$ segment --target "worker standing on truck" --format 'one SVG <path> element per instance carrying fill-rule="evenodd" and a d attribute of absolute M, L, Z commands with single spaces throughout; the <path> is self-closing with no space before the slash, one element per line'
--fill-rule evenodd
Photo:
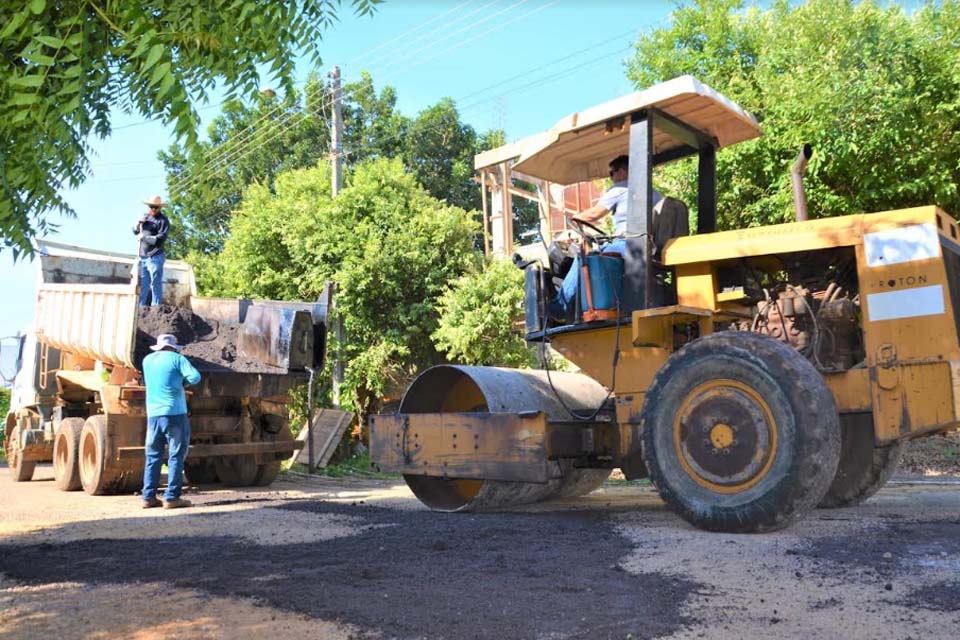
<path fill-rule="evenodd" d="M 164 245 L 168 234 L 170 226 L 168 218 L 162 214 L 162 209 L 165 205 L 158 195 L 143 203 L 148 206 L 148 213 L 144 214 L 132 231 L 139 237 L 140 299 L 140 306 L 146 306 L 149 295 L 151 305 L 158 305 L 162 302 L 163 272 L 165 257 Z"/>
<path fill-rule="evenodd" d="M 596 204 L 576 215 L 573 219 L 595 224 L 607 215 L 613 213 L 614 234 L 619 237 L 601 248 L 603 252 L 625 255 L 627 248 L 625 239 L 628 215 L 628 187 L 629 159 L 627 155 L 620 155 L 609 163 L 609 175 L 614 184 L 600 197 Z M 568 271 L 556 296 L 550 303 L 550 314 L 557 318 L 568 319 L 577 293 L 581 262 L 580 255 L 576 255 L 569 271 Z M 653 190 L 653 204 L 656 205 L 662 198 L 661 194 Z"/>
<path fill-rule="evenodd" d="M 160 334 L 155 345 L 149 347 L 155 352 L 144 357 L 142 368 L 146 390 L 147 424 L 145 451 L 144 483 L 142 492 L 143 508 L 150 508 L 162 506 L 166 509 L 187 507 L 192 506 L 190 502 L 181 498 L 184 464 L 189 444 L 191 431 L 188 419 L 184 385 L 196 385 L 202 376 L 191 363 L 180 352 L 182 348 L 173 334 Z M 168 468 L 168 484 L 162 501 L 156 498 L 165 446 L 169 449 L 167 464 Z"/>

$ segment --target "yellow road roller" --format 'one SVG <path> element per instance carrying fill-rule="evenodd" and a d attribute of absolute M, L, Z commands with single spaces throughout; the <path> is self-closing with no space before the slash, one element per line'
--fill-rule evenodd
<path fill-rule="evenodd" d="M 906 440 L 953 429 L 960 423 L 960 243 L 955 219 L 935 206 L 831 218 L 808 219 L 800 174 L 811 149 L 803 149 L 795 166 L 796 223 L 716 232 L 716 154 L 721 148 L 760 136 L 756 118 L 714 90 L 687 75 L 571 115 L 547 131 L 486 153 L 477 163 L 500 162 L 524 176 L 565 186 L 606 177 L 611 158 L 628 155 L 626 230 L 613 238 L 581 226 L 584 250 L 573 262 L 579 289 L 571 313 L 559 318 L 550 311 L 565 261 L 531 260 L 526 265 L 526 340 L 559 352 L 580 368 L 580 373 L 445 365 L 423 371 L 406 392 L 397 413 L 374 416 L 370 422 L 371 463 L 378 469 L 402 473 L 411 490 L 428 507 L 446 512 L 487 510 L 591 492 L 619 467 L 628 479 L 649 478 L 670 508 L 696 527 L 722 532 L 760 532 L 780 529 L 813 509 L 853 506 L 875 493 L 893 473 Z M 699 159 L 695 233 L 688 235 L 683 224 L 665 224 L 666 212 L 652 186 L 653 167 L 692 155 Z"/>

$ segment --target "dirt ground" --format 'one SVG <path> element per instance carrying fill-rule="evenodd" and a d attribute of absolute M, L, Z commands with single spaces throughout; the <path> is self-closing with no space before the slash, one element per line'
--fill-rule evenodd
<path fill-rule="evenodd" d="M 613 483 L 584 498 L 483 515 L 437 514 L 423 509 L 401 482 L 286 477 L 264 490 L 231 490 L 207 486 L 189 495 L 196 507 L 182 511 L 140 510 L 136 496 L 98 497 L 56 491 L 50 467 L 40 467 L 32 483 L 13 484 L 0 468 L 0 638 L 252 638 L 256 637 L 501 639 L 628 638 L 956 638 L 960 627 L 960 483 L 954 477 L 897 479 L 864 505 L 852 509 L 819 511 L 785 531 L 762 535 L 723 535 L 697 531 L 669 512 L 648 485 Z"/>

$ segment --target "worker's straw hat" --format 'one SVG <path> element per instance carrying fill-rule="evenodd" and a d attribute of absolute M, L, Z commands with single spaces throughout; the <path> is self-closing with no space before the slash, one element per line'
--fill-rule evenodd
<path fill-rule="evenodd" d="M 179 352 L 183 349 L 183 346 L 179 345 L 176 336 L 172 334 L 162 334 L 157 337 L 157 341 L 156 345 L 149 346 L 151 350 L 158 351 L 166 347 L 169 347 Z"/>
<path fill-rule="evenodd" d="M 149 200 L 145 200 L 143 203 L 153 207 L 162 208 L 166 206 L 166 203 L 163 203 L 161 197 L 159 196 L 155 196 Z"/>

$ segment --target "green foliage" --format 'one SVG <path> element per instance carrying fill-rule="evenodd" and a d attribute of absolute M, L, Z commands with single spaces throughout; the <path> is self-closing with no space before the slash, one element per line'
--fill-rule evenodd
<path fill-rule="evenodd" d="M 0 456 L 5 456 L 5 432 L 6 418 L 10 405 L 11 393 L 9 389 L 0 386 Z"/>
<path fill-rule="evenodd" d="M 0 236 L 15 255 L 30 251 L 29 239 L 54 227 L 47 217 L 52 210 L 71 215 L 70 205 L 59 195 L 62 188 L 79 186 L 90 172 L 88 135 L 108 136 L 111 109 L 164 121 L 188 144 L 196 143 L 199 118 L 194 105 L 218 85 L 226 88 L 229 97 L 253 94 L 260 82 L 259 66 L 280 80 L 288 92 L 292 92 L 294 64 L 300 51 L 319 63 L 320 34 L 332 25 L 341 2 L 334 0 L 260 3 L 240 0 L 214 0 L 200 4 L 175 0 L 135 2 L 11 0 L 0 5 L 0 207 Z M 369 14 L 380 0 L 351 0 L 356 13 Z"/>
<path fill-rule="evenodd" d="M 406 134 L 403 155 L 404 161 L 427 191 L 436 198 L 445 200 L 449 203 L 467 210 L 480 209 L 480 192 L 473 180 L 473 157 L 481 148 L 481 140 L 471 126 L 461 122 L 453 100 L 445 97 L 437 104 L 422 111 L 410 125 Z M 496 134 L 488 134 L 484 139 L 492 141 L 496 139 Z"/>
<path fill-rule="evenodd" d="M 692 74 L 739 103 L 759 119 L 764 137 L 718 153 L 719 224 L 726 229 L 783 222 L 793 218 L 789 169 L 804 141 L 815 148 L 805 179 L 812 218 L 885 210 L 934 203 L 960 215 L 960 68 L 960 1 L 934 2 L 908 16 L 901 7 L 882 7 L 873 2 L 810 0 L 800 5 L 780 0 L 766 10 L 748 8 L 740 0 L 699 0 L 674 12 L 670 26 L 642 36 L 627 67 L 628 76 L 640 87 L 684 74 Z M 659 171 L 658 183 L 670 194 L 695 204 L 696 162 L 685 161 Z"/>
<path fill-rule="evenodd" d="M 229 219 L 241 202 L 244 190 L 255 182 L 273 190 L 275 177 L 284 170 L 313 167 L 329 158 L 331 88 L 314 76 L 308 81 L 303 97 L 294 91 L 281 103 L 261 98 L 249 106 L 237 101 L 228 103 L 209 128 L 209 140 L 194 146 L 190 152 L 183 146 L 175 145 L 159 156 L 166 166 L 171 207 L 172 233 L 168 246 L 173 254 L 217 252 L 222 249 L 229 234 Z M 369 73 L 363 72 L 359 80 L 342 87 L 343 139 L 343 164 L 345 171 L 369 159 L 400 157 L 431 196 L 468 210 L 480 208 L 479 189 L 472 183 L 474 154 L 502 143 L 502 132 L 490 131 L 479 137 L 470 126 L 462 123 L 452 101 L 446 98 L 411 120 L 396 110 L 397 94 L 391 86 L 377 91 Z"/>
<path fill-rule="evenodd" d="M 250 106 L 236 99 L 225 104 L 222 113 L 208 127 L 208 139 L 192 147 L 175 144 L 159 154 L 167 173 L 167 188 L 172 206 L 167 212 L 172 221 L 168 251 L 181 255 L 191 252 L 207 253 L 221 250 L 229 227 L 231 214 L 240 203 L 246 186 L 256 183 L 271 186 L 276 175 L 281 171 L 312 166 L 329 155 L 329 123 L 320 111 L 322 102 L 328 99 L 325 86 L 313 75 L 307 83 L 304 100 L 298 92 L 289 93 L 284 100 L 259 97 Z"/>
<path fill-rule="evenodd" d="M 386 479 L 401 478 L 400 474 L 392 473 L 383 473 L 373 470 L 370 465 L 369 453 L 365 452 L 341 461 L 331 463 L 327 467 L 316 469 L 315 475 L 323 477 L 341 478 L 346 477 L 366 477 Z M 295 473 L 308 474 L 307 465 L 300 464 L 293 464 L 289 470 Z"/>
<path fill-rule="evenodd" d="M 481 273 L 470 273 L 455 280 L 439 301 L 440 319 L 438 327 L 432 336 L 438 348 L 444 351 L 449 359 L 462 364 L 515 367 L 530 367 L 536 363 L 536 351 L 527 346 L 516 324 L 523 318 L 524 273 L 508 260 L 495 259 L 486 263 Z"/>
<path fill-rule="evenodd" d="M 175 254 L 215 252 L 221 250 L 229 231 L 230 217 L 242 200 L 244 189 L 256 182 L 273 189 L 275 176 L 284 171 L 312 167 L 329 157 L 331 89 L 315 75 L 310 75 L 303 94 L 293 91 L 282 100 L 261 97 L 249 105 L 237 100 L 225 104 L 221 115 L 212 122 L 208 130 L 209 139 L 189 149 L 181 145 L 173 145 L 159 156 L 166 168 L 172 228 L 168 249 Z M 342 89 L 344 126 L 344 167 L 349 167 L 370 157 L 391 157 L 399 153 L 407 120 L 395 110 L 396 96 L 393 88 L 388 87 L 377 93 L 369 74 L 363 73 L 359 82 L 346 84 Z"/>
<path fill-rule="evenodd" d="M 331 198 L 326 168 L 303 169 L 279 174 L 273 193 L 258 184 L 249 189 L 231 225 L 231 234 L 220 257 L 202 264 L 200 280 L 204 293 L 317 300 L 327 280 L 338 283 L 337 308 L 343 320 L 348 343 L 339 347 L 346 366 L 343 393 L 349 407 L 366 414 L 384 394 L 397 394 L 417 371 L 442 360 L 429 338 L 438 323 L 437 301 L 449 281 L 474 268 L 478 257 L 472 249 L 476 226 L 465 212 L 428 196 L 398 160 L 378 159 L 359 164 L 347 177 L 347 185 L 335 200 Z M 216 268 L 216 276 L 203 271 Z"/>

